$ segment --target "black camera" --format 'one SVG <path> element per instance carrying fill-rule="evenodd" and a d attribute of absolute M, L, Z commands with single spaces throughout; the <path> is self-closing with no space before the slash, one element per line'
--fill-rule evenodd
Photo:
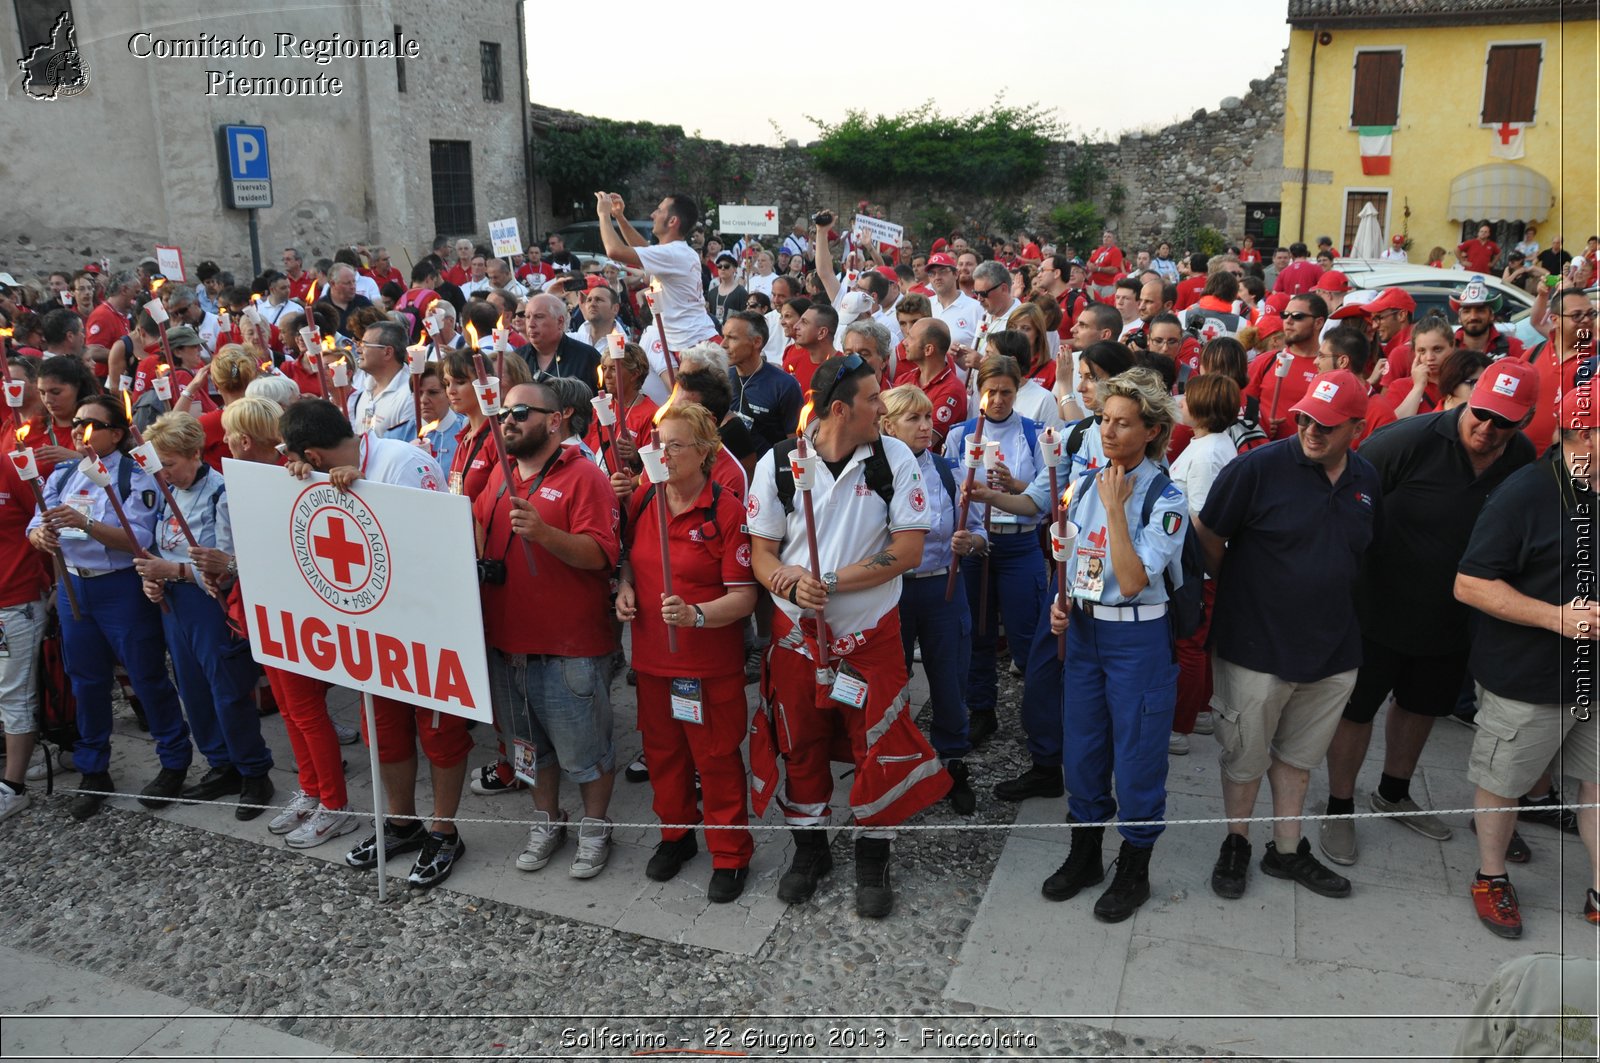
<path fill-rule="evenodd" d="M 507 567 L 503 560 L 491 558 L 483 558 L 476 561 L 478 581 L 481 585 L 498 586 L 505 584 L 507 577 Z"/>
<path fill-rule="evenodd" d="M 826 210 L 822 210 L 812 215 L 811 221 L 815 225 L 822 227 L 831 226 L 834 218 L 833 212 Z"/>
<path fill-rule="evenodd" d="M 1148 351 L 1149 349 L 1149 341 L 1145 329 L 1141 328 L 1135 330 L 1127 336 L 1127 347 Z"/>

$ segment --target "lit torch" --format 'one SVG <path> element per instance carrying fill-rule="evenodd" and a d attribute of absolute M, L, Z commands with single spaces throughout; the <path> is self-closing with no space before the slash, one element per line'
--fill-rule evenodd
<path fill-rule="evenodd" d="M 597 421 L 602 431 L 596 432 L 602 452 L 602 461 L 604 465 L 604 452 L 608 437 L 612 456 L 610 464 L 617 471 L 621 471 L 621 460 L 617 445 L 619 439 L 618 412 L 611 396 L 605 389 L 605 374 L 603 365 L 597 368 L 598 392 L 591 401 Z"/>
<path fill-rule="evenodd" d="M 140 469 L 155 479 L 186 541 L 191 548 L 200 546 L 180 508 L 171 490 L 159 455 L 154 444 L 145 441 L 139 429 L 134 425 L 131 399 L 124 393 L 124 404 L 131 438 L 135 445 L 128 455 Z"/>
<path fill-rule="evenodd" d="M 25 425 L 15 431 L 16 448 L 9 456 L 20 479 L 29 484 L 33 492 L 39 513 L 43 514 L 46 506 L 34 452 L 25 447 L 24 441 L 30 432 L 30 426 Z M 74 620 L 81 620 L 80 608 L 61 553 L 57 551 L 51 555 L 57 581 L 65 589 Z"/>
<path fill-rule="evenodd" d="M 169 317 L 168 312 L 159 298 L 148 300 L 143 309 L 157 325 L 164 354 L 168 363 L 175 361 L 168 341 L 167 324 Z"/>
<path fill-rule="evenodd" d="M 652 428 L 650 444 L 642 448 L 639 453 L 644 466 L 645 474 L 651 483 L 655 493 L 654 503 L 658 516 L 663 587 L 664 595 L 673 596 L 673 590 L 669 543 L 669 527 L 665 483 L 669 475 L 663 456 L 658 428 Z M 668 624 L 667 631 L 669 653 L 678 653 L 678 645 L 675 626 Z M 659 408 L 652 419 L 657 425 L 670 407 L 670 403 Z"/>
<path fill-rule="evenodd" d="M 791 474 L 797 490 L 801 495 L 807 535 L 807 543 L 811 576 L 820 583 L 822 578 L 812 492 L 815 481 L 817 455 L 808 449 L 806 436 L 802 433 L 798 438 L 795 451 L 790 455 Z M 831 636 L 826 623 L 824 608 L 817 608 L 816 613 L 818 656 L 817 660 L 819 671 L 830 668 L 829 649 Z"/>
<path fill-rule="evenodd" d="M 474 386 L 481 413 L 489 421 L 497 442 L 497 455 L 505 487 L 508 493 L 513 491 L 513 477 L 502 423 L 500 419 L 501 407 L 500 378 L 488 376 L 484 358 L 478 344 L 478 333 L 470 321 L 466 327 L 466 333 L 477 376 Z M 512 534 L 521 544 L 530 575 L 536 574 L 536 566 L 531 546 L 527 540 Z"/>
<path fill-rule="evenodd" d="M 983 464 L 984 451 L 983 444 L 983 435 L 986 418 L 986 398 L 980 401 L 979 414 L 973 436 L 963 441 L 963 463 L 966 469 L 965 484 L 962 494 L 956 530 L 965 529 L 970 505 L 970 496 L 976 472 Z M 952 601 L 960 564 L 960 555 L 953 555 L 945 595 L 946 602 Z"/>
<path fill-rule="evenodd" d="M 1049 472 L 1051 502 L 1050 531 L 1052 546 L 1052 555 L 1057 564 L 1058 592 L 1065 579 L 1066 562 L 1064 557 L 1056 557 L 1054 553 L 1060 518 L 1062 514 L 1058 482 L 1058 468 L 1064 460 L 1063 440 L 1055 429 L 1047 427 L 1040 435 L 1040 447 L 1042 459 Z M 1065 636 L 1064 630 L 1058 641 L 1057 655 L 1059 660 L 1064 660 Z"/>
<path fill-rule="evenodd" d="M 79 464 L 78 468 L 84 477 L 103 489 L 128 540 L 133 555 L 138 559 L 149 560 L 152 556 L 139 543 L 116 491 L 111 482 L 110 474 L 100 457 L 91 451 Z M 163 612 L 171 613 L 171 605 L 163 598 L 161 606 Z M 86 444 L 91 431 L 85 431 Z"/>

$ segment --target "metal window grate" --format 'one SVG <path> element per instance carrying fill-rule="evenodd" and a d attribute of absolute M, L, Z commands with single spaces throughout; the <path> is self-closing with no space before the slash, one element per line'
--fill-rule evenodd
<path fill-rule="evenodd" d="M 470 142 L 432 140 L 429 145 L 434 207 L 435 231 L 441 235 L 477 233 Z"/>
<path fill-rule="evenodd" d="M 501 65 L 501 49 L 499 43 L 483 41 L 480 45 L 480 55 L 483 91 L 483 99 L 487 102 L 502 102 L 503 96 Z"/>

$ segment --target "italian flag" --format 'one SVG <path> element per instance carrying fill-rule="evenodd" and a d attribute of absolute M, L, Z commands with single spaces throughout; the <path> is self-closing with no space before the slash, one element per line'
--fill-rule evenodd
<path fill-rule="evenodd" d="M 1365 126 L 1358 127 L 1362 172 L 1366 175 L 1388 175 L 1390 171 L 1393 126 Z"/>

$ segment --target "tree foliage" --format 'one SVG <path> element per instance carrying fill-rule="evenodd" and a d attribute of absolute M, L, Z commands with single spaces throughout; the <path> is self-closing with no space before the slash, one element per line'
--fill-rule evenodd
<path fill-rule="evenodd" d="M 856 187 L 924 186 L 951 192 L 979 193 L 1022 188 L 1045 173 L 1047 148 L 1058 127 L 1051 111 L 1037 105 L 1009 106 L 997 98 L 992 106 L 976 114 L 956 118 L 937 113 L 931 100 L 915 109 L 891 116 L 869 116 L 863 111 L 851 110 L 843 121 L 832 124 L 810 117 L 822 136 L 809 150 L 818 167 L 830 176 Z"/>
<path fill-rule="evenodd" d="M 1097 245 L 1097 240 L 1103 229 L 1104 217 L 1092 202 L 1082 200 L 1055 205 L 1048 214 L 1048 222 L 1060 243 L 1069 244 L 1083 252 Z"/>
<path fill-rule="evenodd" d="M 629 178 L 662 157 L 662 140 L 670 136 L 682 138 L 682 128 L 644 123 L 626 123 L 603 119 L 595 119 L 577 127 L 552 129 L 542 135 L 543 147 L 539 159 L 557 204 L 571 198 L 583 199 L 599 189 L 626 191 Z"/>

